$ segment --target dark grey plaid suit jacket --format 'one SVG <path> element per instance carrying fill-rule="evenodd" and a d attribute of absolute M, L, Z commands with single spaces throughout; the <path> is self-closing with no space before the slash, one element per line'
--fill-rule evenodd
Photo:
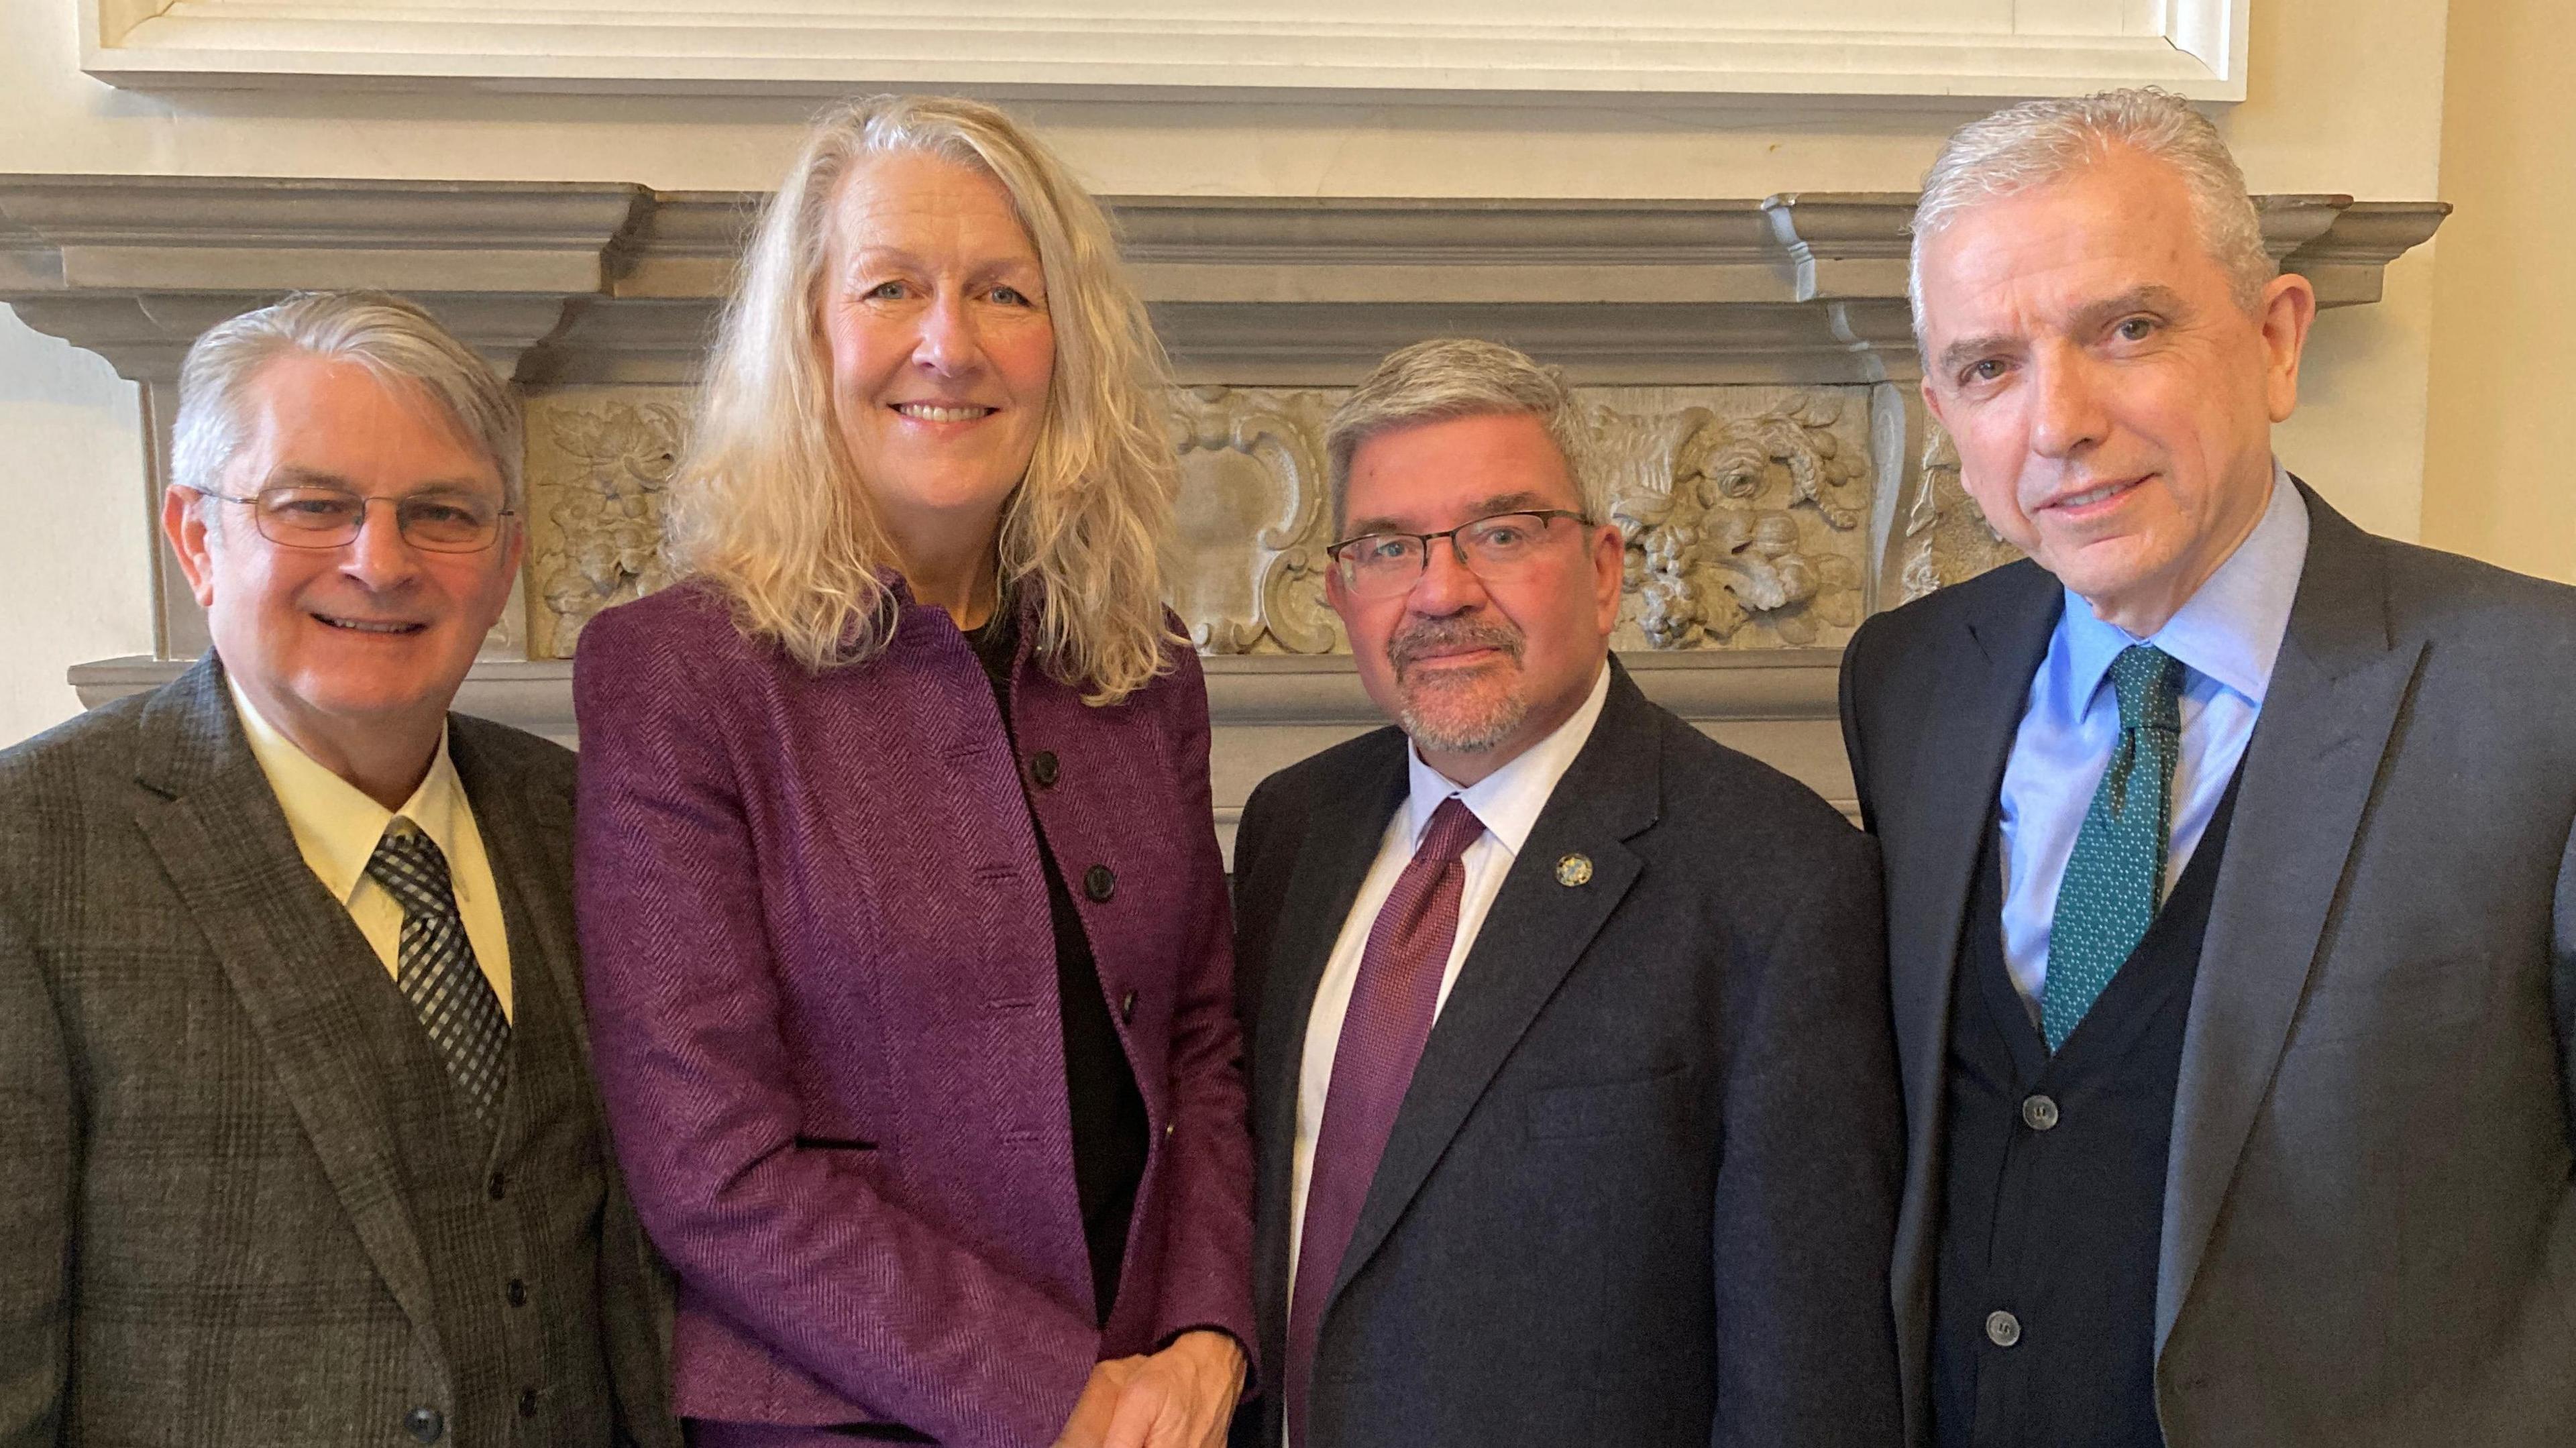
<path fill-rule="evenodd" d="M 0 1445 L 183 1445 L 526 1444 L 533 1432 L 673 1446 L 653 1267 L 609 1165 L 591 1091 L 569 902 L 572 757 L 553 744 L 479 720 L 452 718 L 449 744 L 502 891 L 522 1019 L 511 1090 L 560 1104 L 524 1130 L 558 1159 L 579 1161 L 597 1216 L 512 1204 L 527 1240 L 491 1245 L 455 1203 L 421 1199 L 423 1139 L 436 1140 L 439 1113 L 386 1062 L 432 1062 L 385 1046 L 407 1018 L 344 911 L 305 867 L 210 656 L 169 687 L 106 707 L 0 755 Z M 597 1268 L 568 1283 L 531 1263 L 554 1399 L 490 1378 L 491 1345 L 474 1340 L 514 1250 L 598 1234 Z M 555 1024 L 542 1053 L 526 1028 L 532 1008 Z M 480 1202 L 486 1183 L 468 1174 L 449 1195 Z"/>

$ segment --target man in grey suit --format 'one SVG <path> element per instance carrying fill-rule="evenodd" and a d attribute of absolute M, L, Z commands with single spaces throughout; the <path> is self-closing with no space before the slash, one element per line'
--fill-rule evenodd
<path fill-rule="evenodd" d="M 1559 380 L 1509 348 L 1442 340 L 1396 352 L 1337 411 L 1327 431 L 1337 532 L 1327 586 L 1371 698 L 1397 723 L 1271 776 L 1248 802 L 1236 841 L 1239 1006 L 1248 1026 L 1258 1159 L 1255 1291 L 1267 1395 L 1238 1418 L 1238 1442 L 1304 1448 L 1883 1446 L 1897 1431 L 1892 1329 L 1884 1297 L 1900 1135 L 1870 846 L 1813 793 L 1649 703 L 1607 652 L 1621 597 L 1624 545 L 1580 467 L 1578 406 Z"/>
<path fill-rule="evenodd" d="M 2238 171 L 2210 123 L 2168 94 L 2127 92 L 2017 106 L 1958 131 L 1930 172 L 1915 227 L 1915 308 L 1928 404 L 1958 443 L 1963 483 L 2024 560 L 1872 620 L 1846 655 L 1843 719 L 1864 816 L 1884 848 L 1894 1004 L 1911 1139 L 1893 1280 L 1914 1441 L 1966 1445 L 2532 1445 L 2576 1443 L 2576 1185 L 2571 1185 L 2570 1064 L 2576 962 L 2576 592 L 2360 532 L 2274 461 L 2270 428 L 2291 414 L 2315 296 L 2303 278 L 2276 274 Z"/>
<path fill-rule="evenodd" d="M 445 711 L 508 597 L 520 553 L 517 403 L 492 371 L 412 304 L 366 293 L 302 295 L 211 329 L 188 355 L 163 526 L 208 617 L 215 648 L 181 678 L 0 754 L 0 1442 L 10 1448 L 88 1444 L 343 1448 L 349 1444 L 672 1445 L 651 1264 L 618 1185 L 589 1077 L 569 896 L 572 757 L 548 742 Z"/>

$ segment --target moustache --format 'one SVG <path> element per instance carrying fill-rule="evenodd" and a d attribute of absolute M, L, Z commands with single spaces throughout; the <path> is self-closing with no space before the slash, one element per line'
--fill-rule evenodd
<path fill-rule="evenodd" d="M 1431 654 L 1467 648 L 1491 648 L 1504 652 L 1516 665 L 1522 656 L 1525 641 L 1518 631 L 1491 621 L 1468 619 L 1427 620 L 1393 637 L 1387 647 L 1387 656 L 1400 679 L 1410 665 Z"/>

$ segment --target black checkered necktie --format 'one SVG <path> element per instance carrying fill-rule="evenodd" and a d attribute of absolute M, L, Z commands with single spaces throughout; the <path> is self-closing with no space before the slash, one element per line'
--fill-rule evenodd
<path fill-rule="evenodd" d="M 367 873 L 400 904 L 403 912 L 396 985 L 414 1008 L 450 1074 L 487 1130 L 497 1131 L 500 1100 L 505 1083 L 510 1026 L 498 998 L 478 963 L 454 898 L 447 862 L 435 841 L 399 816 L 388 826 L 367 866 Z"/>

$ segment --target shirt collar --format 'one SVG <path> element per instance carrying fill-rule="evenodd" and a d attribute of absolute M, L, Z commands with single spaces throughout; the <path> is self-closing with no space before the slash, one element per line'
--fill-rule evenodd
<path fill-rule="evenodd" d="M 234 679 L 225 680 L 251 749 L 283 811 L 301 855 L 337 901 L 349 903 L 382 836 L 397 816 L 409 821 L 434 842 L 448 859 L 455 859 L 463 792 L 450 758 L 444 725 L 429 771 L 400 811 L 390 811 L 318 762 L 262 716 Z"/>
<path fill-rule="evenodd" d="M 1606 658 L 1584 703 L 1555 730 L 1473 786 L 1461 787 L 1425 763 L 1417 749 L 1408 748 L 1410 792 L 1407 804 L 1408 847 L 1417 847 L 1438 806 L 1451 796 L 1459 796 L 1482 824 L 1516 857 L 1560 779 L 1586 743 L 1605 704 L 1610 670 Z"/>
<path fill-rule="evenodd" d="M 2159 631 L 2145 640 L 2098 618 L 2083 597 L 2067 589 L 2062 626 L 2076 702 L 2090 700 L 2118 654 L 2134 644 L 2148 643 L 2259 707 L 2264 700 L 2303 570 L 2309 534 L 2309 513 L 2295 486 L 2276 459 L 2271 496 L 2254 530 Z"/>

